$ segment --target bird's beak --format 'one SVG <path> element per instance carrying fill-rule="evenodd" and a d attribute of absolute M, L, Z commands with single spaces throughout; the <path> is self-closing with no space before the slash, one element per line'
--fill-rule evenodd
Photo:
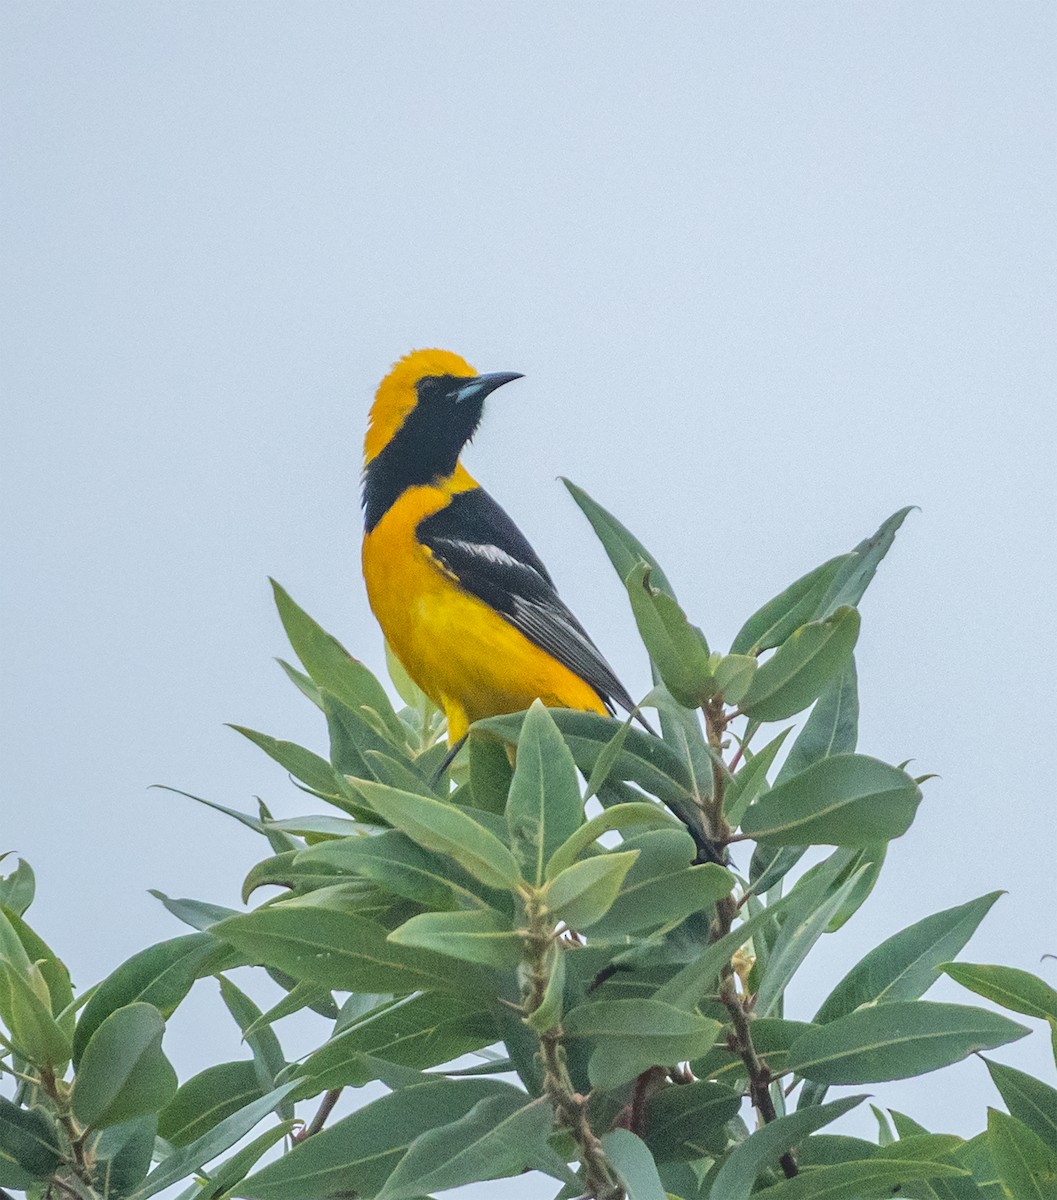
<path fill-rule="evenodd" d="M 456 402 L 461 402 L 473 399 L 478 399 L 482 400 L 493 391 L 507 383 L 523 377 L 522 373 L 512 372 L 500 372 L 496 373 L 483 374 L 467 381 L 456 392 Z"/>

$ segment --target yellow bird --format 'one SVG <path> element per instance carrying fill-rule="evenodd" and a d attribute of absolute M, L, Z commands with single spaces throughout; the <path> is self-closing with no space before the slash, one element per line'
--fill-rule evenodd
<path fill-rule="evenodd" d="M 364 449 L 363 500 L 365 523 L 362 563 L 370 604 L 392 649 L 412 679 L 446 713 L 449 744 L 456 748 L 474 720 L 527 708 L 538 697 L 545 705 L 612 714 L 614 702 L 631 712 L 634 703 L 579 622 L 560 599 L 547 569 L 508 515 L 460 464 L 459 455 L 478 427 L 487 395 L 521 376 L 516 373 L 480 374 L 454 353 L 433 349 L 416 351 L 399 360 L 379 386 L 371 411 Z"/>

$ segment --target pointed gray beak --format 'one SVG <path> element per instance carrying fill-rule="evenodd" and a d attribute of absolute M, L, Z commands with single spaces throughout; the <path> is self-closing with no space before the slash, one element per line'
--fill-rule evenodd
<path fill-rule="evenodd" d="M 501 372 L 480 375 L 463 384 L 456 393 L 457 403 L 473 399 L 478 399 L 482 400 L 493 391 L 507 383 L 523 377 L 522 373 L 510 372 Z"/>

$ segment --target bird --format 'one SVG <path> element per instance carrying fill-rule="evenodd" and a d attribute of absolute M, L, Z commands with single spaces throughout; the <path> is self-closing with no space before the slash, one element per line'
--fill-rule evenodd
<path fill-rule="evenodd" d="M 513 520 L 464 468 L 459 455 L 477 431 L 489 395 L 523 376 L 516 372 L 480 374 L 457 354 L 439 349 L 420 349 L 398 360 L 379 385 L 371 409 L 364 443 L 362 567 L 370 605 L 393 652 L 412 680 L 445 713 L 451 761 L 475 720 L 525 710 L 538 698 L 545 705 L 614 716 L 617 706 L 635 713 L 634 702 L 586 631 L 559 596 L 550 573 Z"/>

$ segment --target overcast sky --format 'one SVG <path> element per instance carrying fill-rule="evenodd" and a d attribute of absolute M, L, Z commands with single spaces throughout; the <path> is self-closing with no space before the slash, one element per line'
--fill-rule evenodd
<path fill-rule="evenodd" d="M 751 610 L 808 568 L 855 543 L 898 506 L 918 503 L 863 604 L 861 750 L 936 773 L 911 833 L 893 845 L 879 890 L 850 925 L 815 949 L 790 1001 L 789 1015 L 807 1017 L 838 976 L 880 939 L 929 913 L 1001 887 L 1008 890 L 964 955 L 1054 975 L 1054 870 L 1053 508 L 1057 9 L 1047 2 L 719 4 L 633 3 L 63 3 L 11 0 L 3 6 L 3 786 L 0 843 L 32 861 L 41 889 L 31 917 L 86 987 L 139 947 L 182 931 L 145 889 L 230 903 L 265 845 L 237 824 L 147 787 L 157 781 L 246 809 L 259 794 L 281 815 L 306 807 L 279 768 L 222 724 L 231 720 L 322 748 L 322 726 L 271 660 L 286 650 L 265 577 L 272 573 L 357 655 L 381 669 L 381 642 L 360 581 L 358 483 L 362 435 L 372 391 L 392 360 L 416 346 L 444 345 L 485 371 L 521 370 L 528 378 L 495 397 L 468 464 L 521 525 L 632 692 L 645 692 L 649 674 L 620 585 L 556 476 L 568 475 L 619 514 L 654 552 L 714 646 L 724 647 Z M 875 1093 L 932 1127 L 971 1135 L 997 1097 L 979 1061 Z M 242 1050 L 210 992 L 174 1021 L 166 1042 L 183 1075 Z M 1053 1078 L 1039 1033 L 997 1057 Z M 550 1195 L 527 1179 L 509 1185 L 509 1195 Z M 971 1001 L 951 984 L 933 996 Z"/>

